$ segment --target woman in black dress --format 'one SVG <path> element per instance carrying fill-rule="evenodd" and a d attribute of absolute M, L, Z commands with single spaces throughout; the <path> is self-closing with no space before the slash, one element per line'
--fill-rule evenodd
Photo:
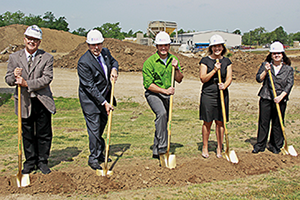
<path fill-rule="evenodd" d="M 294 72 L 292 67 L 290 67 L 291 63 L 290 59 L 285 55 L 283 45 L 279 42 L 274 42 L 270 47 L 270 52 L 266 59 L 262 64 L 257 72 L 256 79 L 259 83 L 264 82 L 259 92 L 258 96 L 260 96 L 259 107 L 259 117 L 257 138 L 257 142 L 254 146 L 252 153 L 262 152 L 265 150 L 269 133 L 270 123 L 272 121 L 271 131 L 270 136 L 270 140 L 268 144 L 268 150 L 276 154 L 280 152 L 284 142 L 284 139 L 276 107 L 278 103 L 282 114 L 282 120 L 284 121 L 285 112 L 289 95 L 294 83 Z M 270 69 L 274 83 L 277 96 L 278 97 L 274 98 L 268 72 Z"/>
<path fill-rule="evenodd" d="M 216 127 L 216 134 L 218 146 L 217 147 L 216 154 L 218 158 L 222 157 L 222 146 L 224 134 L 224 124 L 222 115 L 222 111 L 220 97 L 220 90 L 223 90 L 225 103 L 226 116 L 228 122 L 228 105 L 229 103 L 228 88 L 232 81 L 232 72 L 231 61 L 223 56 L 228 51 L 225 47 L 225 42 L 220 35 L 214 35 L 210 38 L 210 42 L 208 52 L 208 56 L 201 59 L 200 64 L 200 79 L 203 84 L 201 96 L 200 101 L 200 120 L 203 120 L 202 132 L 203 144 L 202 151 L 202 155 L 205 159 L 209 157 L 208 148 L 208 141 L 211 129 L 212 122 L 215 121 Z M 222 83 L 218 84 L 218 70 L 221 70 L 221 75 Z M 219 63 L 215 61 L 218 59 Z"/>

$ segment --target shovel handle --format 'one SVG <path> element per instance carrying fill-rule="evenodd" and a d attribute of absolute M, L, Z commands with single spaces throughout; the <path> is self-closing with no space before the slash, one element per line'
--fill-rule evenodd
<path fill-rule="evenodd" d="M 284 150 L 285 149 L 286 149 L 288 153 L 287 142 L 285 131 L 285 128 L 283 124 L 282 114 L 280 108 L 279 103 L 275 103 L 276 105 L 276 107 L 280 123 L 284 138 L 285 142 Z M 274 83 L 272 76 L 272 74 L 270 70 L 268 70 L 268 72 L 270 80 L 272 87 L 273 94 L 274 98 L 274 100 L 277 96 Z"/>
<path fill-rule="evenodd" d="M 168 118 L 169 116 L 168 120 L 168 124 L 167 128 L 168 134 L 168 140 L 167 153 L 169 153 L 171 140 L 171 127 L 172 115 L 173 99 L 173 95 L 170 95 L 169 113 Z M 174 87 L 174 83 L 175 71 L 175 67 L 172 66 L 172 70 L 171 83 L 171 87 Z"/>
<path fill-rule="evenodd" d="M 21 101 L 21 87 L 22 86 L 18 85 L 18 168 L 19 174 L 21 174 L 22 166 L 22 118 Z"/>
<path fill-rule="evenodd" d="M 229 141 L 227 127 L 226 111 L 225 108 L 224 95 L 223 90 L 220 90 L 220 96 L 222 112 L 224 128 L 226 144 L 226 148 L 225 153 L 228 154 L 229 150 Z M 220 68 L 218 71 L 218 79 L 219 83 L 222 83 Z M 219 63 L 219 59 L 216 59 L 216 63 Z"/>
<path fill-rule="evenodd" d="M 111 128 L 112 120 L 112 114 L 113 112 L 114 111 L 110 110 L 108 118 L 107 136 L 107 140 L 106 149 L 105 157 L 104 170 L 108 171 L 107 170 L 108 158 L 109 153 L 110 139 Z M 114 77 L 112 81 L 111 80 L 112 87 L 111 89 L 110 104 L 113 105 L 114 87 L 114 83 L 115 81 Z"/>

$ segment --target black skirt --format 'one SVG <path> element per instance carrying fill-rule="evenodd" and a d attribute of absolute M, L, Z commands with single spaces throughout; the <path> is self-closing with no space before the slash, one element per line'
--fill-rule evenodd
<path fill-rule="evenodd" d="M 200 113 L 199 111 L 200 116 L 200 120 L 204 120 L 206 122 L 210 122 L 214 120 L 221 121 L 223 121 L 222 109 L 221 106 L 220 96 L 218 93 L 218 98 L 215 97 L 217 96 L 214 96 L 202 93 L 200 99 Z M 226 120 L 228 123 L 229 119 L 229 109 L 228 103 L 229 105 L 229 99 L 228 90 L 224 90 L 223 92 L 224 94 L 224 98 L 226 114 Z"/>

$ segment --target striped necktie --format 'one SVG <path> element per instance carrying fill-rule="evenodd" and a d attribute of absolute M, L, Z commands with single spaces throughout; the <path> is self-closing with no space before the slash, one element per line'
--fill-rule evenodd
<path fill-rule="evenodd" d="M 33 57 L 31 53 L 29 56 L 28 64 L 27 62 L 28 66 L 28 70 L 30 71 L 30 68 L 32 64 L 32 57 Z"/>

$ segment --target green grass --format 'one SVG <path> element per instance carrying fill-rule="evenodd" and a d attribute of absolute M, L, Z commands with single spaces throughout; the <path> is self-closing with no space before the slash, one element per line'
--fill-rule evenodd
<path fill-rule="evenodd" d="M 276 172 L 228 181 L 223 181 L 199 184 L 182 187 L 169 188 L 165 187 L 159 188 L 159 192 L 156 199 L 167 199 L 163 193 L 168 194 L 168 199 L 300 199 L 300 186 L 299 181 L 300 177 L 299 166 L 282 170 Z M 126 154 L 119 159 L 134 158 L 142 159 L 151 155 L 151 146 L 153 142 L 153 136 L 155 128 L 154 123 L 155 116 L 146 104 L 141 105 L 128 99 L 118 103 L 118 105 L 113 113 L 113 124 L 111 132 L 111 147 L 112 157 L 117 156 L 120 151 L 126 150 Z M 55 99 L 57 109 L 57 113 L 53 116 L 53 140 L 49 162 L 49 166 L 57 170 L 70 166 L 76 158 L 83 158 L 87 160 L 89 154 L 88 145 L 88 137 L 85 122 L 78 99 L 74 98 L 64 98 L 60 97 Z M 198 106 L 192 106 L 188 104 L 174 105 L 172 120 L 172 137 L 171 152 L 175 151 L 177 155 L 182 157 L 189 156 L 198 156 L 201 154 L 202 142 L 201 129 L 202 123 L 199 119 Z M 11 170 L 15 170 L 17 165 L 17 117 L 14 113 L 14 106 L 13 99 L 8 95 L 0 109 L 0 173 L 4 174 Z M 257 129 L 257 114 L 249 113 L 241 111 L 230 111 L 230 121 L 227 126 L 230 138 L 230 147 L 238 151 L 252 151 L 251 140 L 256 137 Z M 289 137 L 296 149 L 300 149 L 299 124 L 300 114 L 291 108 L 286 116 L 286 129 L 289 130 Z M 210 151 L 214 151 L 216 147 L 216 141 L 213 124 L 210 140 Z M 158 188 L 151 188 L 140 190 L 152 192 Z M 80 161 L 75 164 L 84 166 L 87 164 Z M 106 138 L 106 129 L 103 137 Z M 150 196 L 145 195 L 145 199 Z"/>

